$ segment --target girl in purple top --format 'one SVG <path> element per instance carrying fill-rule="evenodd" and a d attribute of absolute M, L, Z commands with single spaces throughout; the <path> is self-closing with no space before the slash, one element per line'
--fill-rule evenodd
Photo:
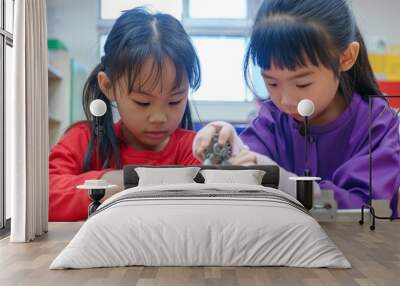
<path fill-rule="evenodd" d="M 321 177 L 319 188 L 333 190 L 339 208 L 359 208 L 363 203 L 368 201 L 369 178 L 368 115 L 368 99 L 370 95 L 381 95 L 369 62 L 365 45 L 350 8 L 345 0 L 305 0 L 301 1 L 285 0 L 272 0 L 264 2 L 257 14 L 244 63 L 246 83 L 251 87 L 249 76 L 250 62 L 260 67 L 264 81 L 271 99 L 263 103 L 258 115 L 244 132 L 238 137 L 231 125 L 221 122 L 212 122 L 199 132 L 194 142 L 194 155 L 199 159 L 204 159 L 204 151 L 214 133 L 219 131 L 219 143 L 230 141 L 234 144 L 233 164 L 254 164 L 277 163 L 281 168 L 282 188 L 290 192 L 287 178 L 293 174 L 302 176 L 307 166 L 311 171 L 312 175 Z M 396 212 L 400 182 L 400 153 L 399 120 L 390 110 L 384 98 L 374 98 L 373 103 L 373 198 L 390 199 L 393 215 Z M 304 119 L 296 112 L 299 101 L 306 98 L 314 101 L 315 111 L 310 120 L 310 128 L 309 161 L 306 166 L 304 158 L 304 138 L 299 131 Z"/>

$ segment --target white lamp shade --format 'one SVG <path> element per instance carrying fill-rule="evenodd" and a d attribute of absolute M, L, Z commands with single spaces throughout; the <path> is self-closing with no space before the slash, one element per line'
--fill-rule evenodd
<path fill-rule="evenodd" d="M 307 99 L 302 99 L 298 104 L 297 109 L 299 114 L 304 117 L 310 117 L 314 112 L 314 104 L 311 100 Z"/>
<path fill-rule="evenodd" d="M 107 107 L 104 101 L 100 99 L 95 99 L 90 103 L 90 107 L 89 108 L 92 115 L 98 117 L 102 116 L 106 113 L 107 109 Z"/>

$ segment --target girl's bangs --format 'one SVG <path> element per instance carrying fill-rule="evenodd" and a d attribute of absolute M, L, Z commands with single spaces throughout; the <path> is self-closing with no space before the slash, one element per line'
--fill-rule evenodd
<path fill-rule="evenodd" d="M 329 49 L 330 45 L 328 39 L 323 31 L 315 26 L 297 21 L 278 21 L 268 23 L 268 25 L 260 25 L 254 29 L 249 47 L 249 54 L 254 64 L 258 65 L 262 69 L 267 70 L 274 66 L 280 69 L 294 70 L 305 66 L 309 63 L 315 66 L 323 65 L 329 69 L 336 70 L 338 65 L 338 57 L 332 54 Z"/>
<path fill-rule="evenodd" d="M 178 55 L 168 53 L 167 51 L 163 51 L 159 46 L 148 47 L 148 46 L 141 49 L 139 48 L 127 51 L 126 49 L 122 52 L 114 62 L 114 69 L 112 73 L 114 76 L 113 82 L 126 75 L 128 80 L 128 91 L 131 92 L 134 88 L 141 90 L 145 86 L 149 87 L 150 91 L 155 89 L 161 78 L 163 70 L 165 67 L 165 63 L 168 58 L 171 61 L 175 68 L 175 77 L 173 87 L 173 89 L 177 89 L 181 84 L 182 86 L 184 80 L 189 80 L 189 84 L 193 89 L 191 74 L 185 76 L 187 72 L 187 68 L 185 64 Z M 149 60 L 151 65 L 146 77 L 144 77 L 142 72 Z"/>

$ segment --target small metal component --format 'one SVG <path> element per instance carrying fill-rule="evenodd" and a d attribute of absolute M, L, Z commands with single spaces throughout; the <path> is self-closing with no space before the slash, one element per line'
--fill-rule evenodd
<path fill-rule="evenodd" d="M 218 134 L 216 134 L 212 139 L 209 145 L 205 151 L 205 159 L 203 163 L 203 165 L 231 165 L 229 161 L 228 161 L 232 155 L 232 147 L 231 145 L 228 141 L 224 144 L 219 144 L 218 141 Z"/>

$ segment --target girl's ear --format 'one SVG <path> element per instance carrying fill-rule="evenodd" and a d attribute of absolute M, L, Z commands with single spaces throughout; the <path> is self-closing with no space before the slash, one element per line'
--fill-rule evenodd
<path fill-rule="evenodd" d="M 112 87 L 111 82 L 105 72 L 101 71 L 100 71 L 97 76 L 98 84 L 101 91 L 110 101 L 115 101 L 115 98 Z"/>
<path fill-rule="evenodd" d="M 340 69 L 345 72 L 351 69 L 355 63 L 358 57 L 360 49 L 360 44 L 357 42 L 352 42 L 348 47 L 343 53 L 340 58 Z"/>

